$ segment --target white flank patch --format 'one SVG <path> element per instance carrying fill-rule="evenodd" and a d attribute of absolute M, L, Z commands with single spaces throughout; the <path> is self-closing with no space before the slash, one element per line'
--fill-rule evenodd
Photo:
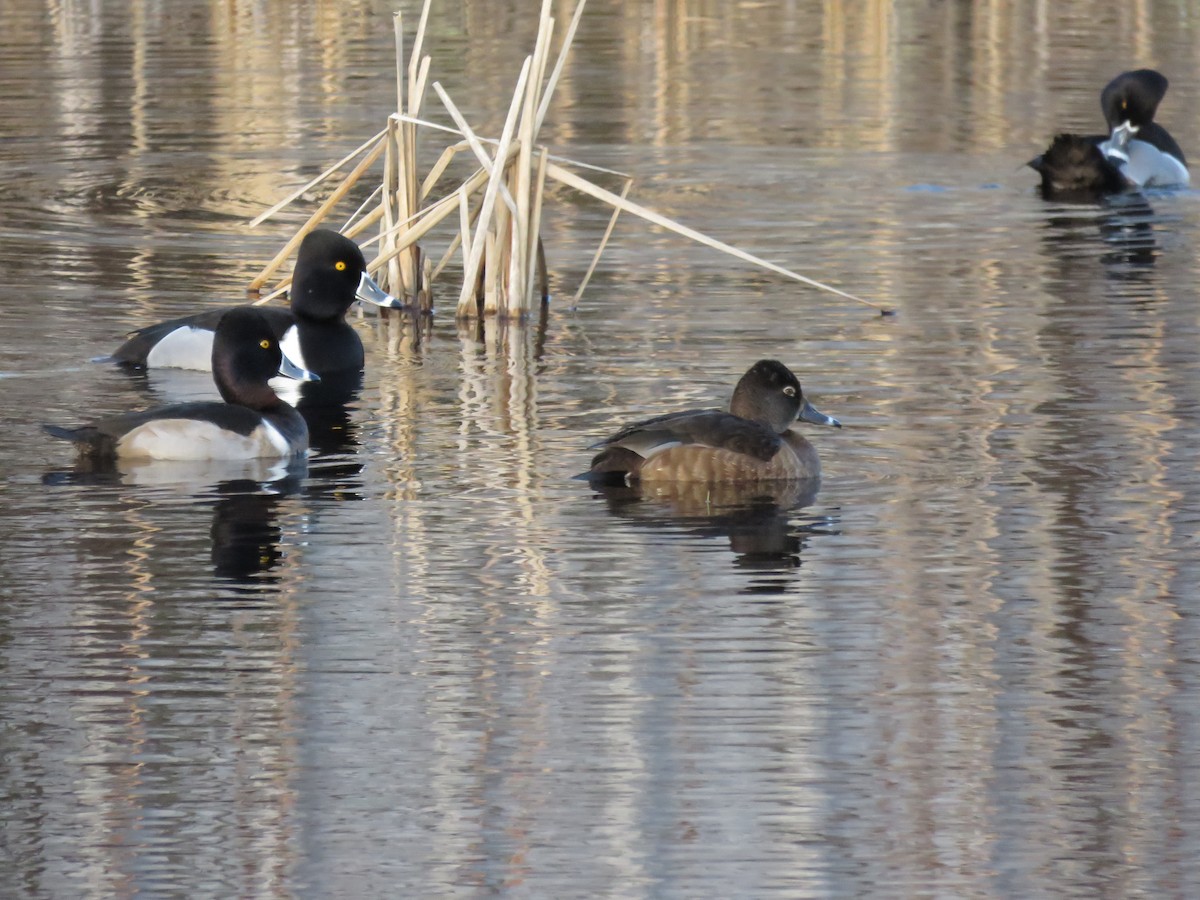
<path fill-rule="evenodd" d="M 288 357 L 293 363 L 303 369 L 309 368 L 302 354 L 297 326 L 293 325 L 285 332 L 280 341 L 280 347 L 284 355 Z"/>
<path fill-rule="evenodd" d="M 147 365 L 152 368 L 157 367 L 166 367 L 210 371 L 214 332 L 208 329 L 183 326 L 167 334 L 151 349 L 147 356 Z"/>
<path fill-rule="evenodd" d="M 657 455 L 665 452 L 675 447 L 681 446 L 682 442 L 678 440 L 664 441 L 660 440 L 656 442 L 652 439 L 647 440 L 644 436 L 635 435 L 620 442 L 617 446 L 624 447 L 633 451 L 645 459 L 649 459 Z"/>
<path fill-rule="evenodd" d="M 1099 146 L 1102 152 L 1119 167 L 1123 175 L 1138 187 L 1154 187 L 1187 186 L 1190 180 L 1189 171 L 1180 161 L 1147 142 L 1135 139 L 1126 141 L 1123 146 L 1117 146 L 1112 140 L 1103 142 Z"/>
<path fill-rule="evenodd" d="M 1144 187 L 1163 186 L 1186 186 L 1189 182 L 1189 171 L 1174 157 L 1143 141 L 1134 140 L 1128 143 L 1129 163 L 1121 168 L 1125 175 Z"/>
<path fill-rule="evenodd" d="M 268 384 L 282 400 L 295 408 L 303 397 L 303 383 L 287 376 L 279 375 L 269 380 Z"/>
<path fill-rule="evenodd" d="M 161 419 L 144 424 L 127 433 L 118 443 L 118 456 L 127 459 L 148 459 L 190 461 L 215 460 L 242 460 L 289 456 L 291 452 L 288 442 L 276 428 L 265 421 L 248 436 L 225 430 L 210 422 L 186 419 Z"/>

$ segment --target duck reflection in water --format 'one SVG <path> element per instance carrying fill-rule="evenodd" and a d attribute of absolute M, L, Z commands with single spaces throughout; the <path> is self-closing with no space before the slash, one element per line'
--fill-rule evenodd
<path fill-rule="evenodd" d="M 214 496 L 210 530 L 212 545 L 211 553 L 214 575 L 220 579 L 253 584 L 274 583 L 275 576 L 263 581 L 260 575 L 272 571 L 285 554 L 281 549 L 282 531 L 278 523 L 280 508 L 287 498 L 301 494 L 308 471 L 304 459 L 288 461 L 253 460 L 233 462 L 181 462 L 112 460 L 103 466 L 84 459 L 72 469 L 46 472 L 41 479 L 48 486 L 80 485 L 160 489 L 195 499 L 195 507 L 201 511 Z"/>
<path fill-rule="evenodd" d="M 1154 267 L 1160 254 L 1155 225 L 1158 218 L 1147 198 L 1139 193 L 1131 193 L 1099 198 L 1088 207 L 1055 207 L 1045 221 L 1043 241 L 1050 254 L 1064 270 L 1062 279 L 1074 282 L 1085 275 L 1079 267 L 1092 268 L 1097 260 L 1103 265 L 1106 279 L 1140 281 Z"/>
<path fill-rule="evenodd" d="M 298 385 L 286 399 L 293 404 L 308 426 L 310 444 L 309 477 L 305 493 L 333 496 L 340 500 L 357 500 L 363 497 L 361 476 L 364 467 L 359 455 L 361 444 L 358 424 L 353 417 L 363 384 L 363 372 L 349 372 L 332 376 L 317 383 Z"/>
<path fill-rule="evenodd" d="M 830 516 L 799 517 L 797 511 L 812 504 L 819 490 L 818 480 L 780 481 L 749 484 L 684 482 L 622 485 L 591 484 L 612 515 L 649 529 L 699 538 L 727 538 L 736 568 L 763 573 L 779 572 L 800 567 L 802 551 L 813 535 L 838 533 L 830 528 L 834 521 Z M 782 586 L 774 582 L 750 587 L 753 592 L 776 592 Z"/>
<path fill-rule="evenodd" d="M 280 577 L 273 571 L 285 555 L 282 549 L 282 530 L 278 521 L 281 504 L 300 491 L 303 479 L 298 473 L 290 473 L 282 479 L 265 484 L 253 480 L 243 479 L 222 482 L 215 487 L 218 498 L 214 506 L 211 529 L 213 570 L 216 578 L 240 584 L 260 586 L 277 583 Z"/>

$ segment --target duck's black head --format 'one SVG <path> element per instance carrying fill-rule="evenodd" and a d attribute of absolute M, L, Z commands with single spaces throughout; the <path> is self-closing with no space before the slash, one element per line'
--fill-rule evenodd
<path fill-rule="evenodd" d="M 316 229 L 305 236 L 299 247 L 290 292 L 290 304 L 294 314 L 313 319 L 324 320 L 341 318 L 353 303 L 366 266 L 365 258 L 357 243 L 334 230 Z"/>
<path fill-rule="evenodd" d="M 1135 128 L 1144 127 L 1153 121 L 1159 104 L 1165 95 L 1169 83 L 1167 78 L 1157 71 L 1146 69 L 1140 69 L 1120 74 L 1106 85 L 1101 94 L 1101 106 L 1110 131 L 1127 122 Z"/>

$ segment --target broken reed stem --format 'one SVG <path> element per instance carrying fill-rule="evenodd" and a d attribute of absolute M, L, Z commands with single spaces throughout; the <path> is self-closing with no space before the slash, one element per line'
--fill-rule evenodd
<path fill-rule="evenodd" d="M 633 177 L 628 173 L 560 156 L 553 154 L 548 155 L 550 162 L 556 162 L 572 166 L 576 168 L 625 179 Z M 404 114 L 397 117 L 404 121 L 410 121 L 417 125 L 455 135 L 466 140 L 466 135 L 461 129 L 419 118 L 414 118 Z M 497 139 L 476 136 L 476 140 L 483 144 L 495 146 L 499 143 Z M 487 159 L 490 168 L 490 158 L 485 155 Z"/>
<path fill-rule="evenodd" d="M 511 222 L 511 230 L 506 243 L 510 263 L 506 268 L 506 284 L 503 296 L 505 312 L 520 311 L 527 306 L 526 284 L 527 250 L 530 209 L 531 174 L 534 118 L 539 71 L 553 20 L 549 18 L 549 0 L 543 0 L 542 19 L 531 67 L 532 76 L 527 85 L 521 103 L 520 123 L 518 143 L 519 149 L 514 168 L 511 174 L 512 188 L 516 203 Z M 498 223 L 497 233 L 503 235 Z"/>
<path fill-rule="evenodd" d="M 615 205 L 605 232 L 589 266 L 572 300 L 572 306 L 577 305 L 597 266 L 604 250 L 614 230 L 618 218 L 622 208 Z M 625 200 L 633 184 L 633 178 L 628 178 L 625 183 L 620 195 L 620 200 Z"/>
<path fill-rule="evenodd" d="M 468 143 L 464 140 L 444 149 L 438 160 L 427 175 L 421 186 L 419 196 L 421 200 L 425 199 L 455 156 L 463 149 L 468 148 Z"/>
<path fill-rule="evenodd" d="M 705 235 L 638 204 L 624 199 L 552 163 L 548 167 L 548 175 L 566 185 L 638 216 L 659 226 L 748 262 L 817 288 L 871 307 L 884 314 L 888 312 L 885 308 L 849 293 L 804 276 Z"/>
<path fill-rule="evenodd" d="M 579 0 L 565 35 L 564 40 L 552 73 L 543 90 L 536 118 L 534 129 L 535 134 L 540 132 L 551 100 L 564 67 L 568 53 L 573 41 L 585 5 L 587 0 Z"/>
<path fill-rule="evenodd" d="M 423 99 L 425 82 L 429 65 L 427 56 L 420 64 L 417 60 L 422 60 L 422 52 L 431 4 L 431 0 L 425 0 L 414 40 L 409 71 L 409 97 L 407 111 L 411 116 L 417 116 Z M 405 111 L 403 103 L 398 102 L 398 111 Z M 424 70 L 418 73 L 417 65 Z"/>
<path fill-rule="evenodd" d="M 395 48 L 396 56 L 396 85 L 397 111 L 403 112 L 405 108 L 404 97 L 404 55 L 403 32 L 403 13 L 398 10 L 393 14 Z"/>
<path fill-rule="evenodd" d="M 362 230 L 358 225 L 364 218 L 369 218 L 377 211 L 381 212 L 381 205 L 379 201 L 383 188 L 381 183 L 359 206 L 347 219 L 341 230 L 343 234 L 350 235 L 351 231 L 356 234 Z"/>
<path fill-rule="evenodd" d="M 323 182 L 357 156 L 385 137 L 387 133 L 385 129 L 361 145 L 334 164 L 329 167 L 315 178 L 261 214 L 249 223 L 250 227 L 256 227 L 293 202 L 305 193 Z"/>
<path fill-rule="evenodd" d="M 470 208 L 468 197 L 466 193 L 460 191 L 459 211 L 460 215 L 460 226 L 458 231 L 438 263 L 431 271 L 431 276 L 435 278 L 441 273 L 459 248 L 464 247 L 464 255 L 469 254 L 470 230 L 480 211 L 480 207 Z"/>
<path fill-rule="evenodd" d="M 462 134 L 482 167 L 488 172 L 489 176 L 493 174 L 494 161 L 483 146 L 483 143 L 466 121 L 457 107 L 437 82 L 434 87 L 446 108 L 460 129 L 457 133 Z M 501 181 L 499 186 L 505 203 L 511 208 L 515 209 L 515 203 L 506 185 Z M 498 142 L 488 141 L 498 147 Z M 514 95 L 514 104 L 518 95 Z M 527 57 L 526 63 L 530 62 Z"/>
<path fill-rule="evenodd" d="M 250 292 L 258 291 L 270 276 L 290 255 L 299 244 L 305 235 L 320 223 L 332 208 L 351 190 L 361 176 L 379 157 L 387 145 L 387 140 L 378 143 L 359 163 L 346 178 L 310 217 L 293 237 L 280 251 L 276 256 L 250 284 L 249 288 Z"/>
<path fill-rule="evenodd" d="M 458 202 L 460 223 L 459 236 L 459 242 L 463 248 L 464 258 L 470 256 L 471 244 L 471 229 L 473 225 L 475 215 L 479 211 L 479 207 L 473 212 L 470 207 L 469 200 L 469 195 L 464 186 L 458 191 L 459 204 Z M 448 259 L 452 251 L 453 247 L 448 250 L 443 263 Z"/>

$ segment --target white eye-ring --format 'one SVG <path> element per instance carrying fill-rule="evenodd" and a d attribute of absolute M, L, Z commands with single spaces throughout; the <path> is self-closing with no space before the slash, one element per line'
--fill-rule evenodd
<path fill-rule="evenodd" d="M 783 393 L 787 396 L 792 397 L 796 395 L 796 389 L 792 386 L 788 385 L 783 388 Z"/>

